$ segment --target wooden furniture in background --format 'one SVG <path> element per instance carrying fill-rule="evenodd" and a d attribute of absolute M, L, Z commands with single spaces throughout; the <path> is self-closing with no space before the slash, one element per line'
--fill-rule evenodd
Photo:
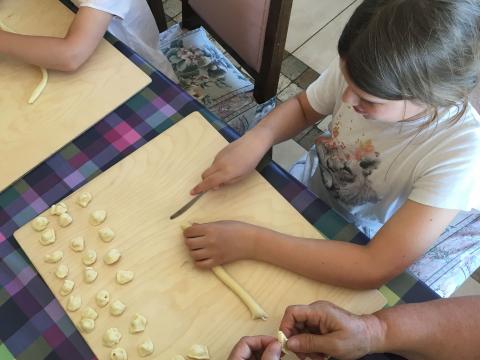
<path fill-rule="evenodd" d="M 162 0 L 147 0 L 147 2 L 155 19 L 159 32 L 163 32 L 167 29 L 167 25 Z"/>
<path fill-rule="evenodd" d="M 263 103 L 276 95 L 280 73 L 292 4 L 292 0 L 182 0 L 182 26 L 188 29 L 193 29 L 203 25 L 208 31 L 239 63 L 255 80 L 254 96 L 258 103 Z"/>

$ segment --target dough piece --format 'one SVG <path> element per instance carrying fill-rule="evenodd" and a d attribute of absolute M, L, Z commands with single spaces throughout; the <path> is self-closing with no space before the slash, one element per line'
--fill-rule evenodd
<path fill-rule="evenodd" d="M 82 192 L 77 198 L 76 203 L 80 206 L 84 208 L 86 208 L 91 201 L 92 200 L 92 196 L 90 192 Z"/>
<path fill-rule="evenodd" d="M 63 284 L 60 290 L 60 294 L 63 296 L 66 296 L 70 294 L 73 290 L 75 284 L 74 281 L 69 279 L 65 279 Z"/>
<path fill-rule="evenodd" d="M 98 318 L 98 314 L 92 307 L 88 306 L 82 311 L 81 317 L 84 318 L 95 320 Z"/>
<path fill-rule="evenodd" d="M 32 220 L 31 224 L 32 228 L 36 231 L 41 231 L 45 230 L 48 224 L 49 224 L 49 220 L 45 217 L 41 216 L 39 216 Z"/>
<path fill-rule="evenodd" d="M 143 316 L 137 313 L 136 313 L 132 319 L 130 323 L 130 325 L 129 330 L 131 334 L 142 332 L 146 329 L 147 319 Z"/>
<path fill-rule="evenodd" d="M 42 67 L 40 67 L 41 75 L 42 73 L 42 78 L 40 82 L 37 86 L 33 91 L 28 101 L 28 104 L 32 104 L 36 101 L 43 91 L 47 84 L 48 80 L 48 74 L 46 69 Z"/>
<path fill-rule="evenodd" d="M 96 210 L 90 214 L 90 224 L 94 226 L 97 226 L 104 222 L 106 218 L 107 214 L 105 210 Z"/>
<path fill-rule="evenodd" d="M 126 284 L 132 281 L 134 277 L 134 273 L 133 271 L 123 270 L 118 270 L 116 276 L 117 284 L 118 282 L 121 286 L 122 285 Z"/>
<path fill-rule="evenodd" d="M 99 236 L 103 242 L 111 242 L 115 236 L 115 234 L 111 228 L 109 227 L 104 227 L 98 231 Z"/>
<path fill-rule="evenodd" d="M 84 243 L 85 245 L 84 239 L 82 236 L 78 236 L 70 241 L 70 247 L 73 251 L 78 252 L 80 252 L 84 250 Z"/>
<path fill-rule="evenodd" d="M 106 290 L 100 290 L 97 294 L 95 299 L 96 303 L 99 307 L 104 307 L 109 303 L 110 299 L 110 295 L 108 291 Z"/>
<path fill-rule="evenodd" d="M 56 278 L 62 279 L 66 278 L 69 272 L 69 270 L 68 266 L 64 264 L 60 264 L 57 268 L 55 275 L 58 277 Z"/>
<path fill-rule="evenodd" d="M 118 329 L 119 328 L 109 328 L 105 333 L 102 339 L 103 340 L 103 344 L 108 347 L 112 347 L 116 345 L 121 341 L 122 335 Z"/>
<path fill-rule="evenodd" d="M 181 355 L 176 355 L 171 359 L 174 360 L 187 360 Z"/>
<path fill-rule="evenodd" d="M 114 300 L 110 305 L 110 314 L 114 316 L 118 316 L 122 315 L 126 308 L 126 305 L 119 300 Z"/>
<path fill-rule="evenodd" d="M 86 265 L 91 265 L 95 263 L 96 261 L 97 256 L 96 251 L 92 249 L 89 249 L 85 251 L 82 257 L 82 262 Z"/>
<path fill-rule="evenodd" d="M 195 359 L 210 359 L 210 358 L 207 346 L 198 344 L 194 344 L 190 349 L 187 355 L 188 358 Z"/>
<path fill-rule="evenodd" d="M 151 355 L 154 351 L 154 346 L 153 342 L 149 339 L 138 345 L 137 349 L 139 354 L 141 357 L 145 357 Z"/>
<path fill-rule="evenodd" d="M 41 232 L 41 234 L 40 243 L 45 246 L 47 246 L 54 243 L 56 239 L 55 232 L 53 228 L 48 228 Z"/>
<path fill-rule="evenodd" d="M 81 318 L 80 323 L 79 321 L 80 328 L 83 332 L 87 333 L 91 333 L 94 330 L 95 326 L 95 322 L 93 319 L 89 318 Z"/>
<path fill-rule="evenodd" d="M 39 67 L 41 71 L 42 75 L 42 79 L 41 81 L 34 90 L 31 95 L 28 101 L 29 104 L 33 104 L 37 99 L 43 91 L 46 86 L 48 79 L 48 74 L 45 68 L 41 67 Z M 0 28 L 5 31 L 13 33 L 17 33 L 11 29 L 6 25 L 0 21 Z"/>
<path fill-rule="evenodd" d="M 57 250 L 53 252 L 45 255 L 44 257 L 44 261 L 47 263 L 56 263 L 63 259 L 63 251 L 59 250 Z"/>
<path fill-rule="evenodd" d="M 281 350 L 283 353 L 287 353 L 287 343 L 288 339 L 284 333 L 280 330 L 277 333 L 277 339 L 278 341 L 281 345 Z"/>
<path fill-rule="evenodd" d="M 122 348 L 116 348 L 112 350 L 110 354 L 110 359 L 113 360 L 127 360 L 128 358 L 126 350 Z"/>
<path fill-rule="evenodd" d="M 81 306 L 82 302 L 82 301 L 80 296 L 71 295 L 69 298 L 67 305 L 67 310 L 73 312 L 77 311 Z"/>
<path fill-rule="evenodd" d="M 92 267 L 86 267 L 84 271 L 84 281 L 87 283 L 93 283 L 96 279 L 98 275 L 97 271 Z"/>
<path fill-rule="evenodd" d="M 73 219 L 69 213 L 65 212 L 66 213 L 62 213 L 59 217 L 59 223 L 61 227 L 66 227 L 70 225 L 72 223 Z"/>
<path fill-rule="evenodd" d="M 104 254 L 103 260 L 107 265 L 111 265 L 119 261 L 121 254 L 119 250 L 117 249 L 109 249 L 105 255 Z"/>
<path fill-rule="evenodd" d="M 243 301 L 250 311 L 253 319 L 259 319 L 266 320 L 268 317 L 268 315 L 263 309 L 252 297 L 249 293 L 245 290 L 226 272 L 222 266 L 216 266 L 212 268 L 213 273 L 230 289 Z"/>
<path fill-rule="evenodd" d="M 50 214 L 53 215 L 60 215 L 67 212 L 68 210 L 68 209 L 67 205 L 63 202 L 59 202 L 59 203 L 52 205 L 50 209 Z"/>

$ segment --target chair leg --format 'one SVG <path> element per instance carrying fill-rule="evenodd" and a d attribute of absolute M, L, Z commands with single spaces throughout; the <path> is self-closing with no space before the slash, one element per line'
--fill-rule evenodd
<path fill-rule="evenodd" d="M 275 72 L 268 74 L 258 76 L 255 80 L 253 95 L 257 103 L 261 104 L 269 100 L 276 95 L 279 79 L 280 71 L 275 71 Z"/>
<path fill-rule="evenodd" d="M 159 32 L 164 32 L 167 28 L 167 26 L 165 14 L 162 2 L 162 0 L 147 0 L 147 2 L 154 16 Z"/>
<path fill-rule="evenodd" d="M 188 0 L 182 0 L 182 20 L 181 27 L 186 29 L 191 30 L 195 29 L 201 26 L 201 20 L 200 18 L 191 7 L 188 2 Z"/>

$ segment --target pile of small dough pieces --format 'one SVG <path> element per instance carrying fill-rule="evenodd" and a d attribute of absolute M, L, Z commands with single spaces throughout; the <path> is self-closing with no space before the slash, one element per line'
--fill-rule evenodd
<path fill-rule="evenodd" d="M 64 252 L 60 249 L 44 255 L 44 262 L 58 265 L 54 273 L 57 278 L 64 281 L 60 289 L 60 295 L 64 297 L 70 295 L 67 301 L 66 307 L 69 312 L 77 312 L 82 306 L 82 296 L 71 294 L 75 287 L 75 282 L 67 277 L 70 273 L 69 268 L 66 264 L 60 263 L 64 257 Z M 93 266 L 97 260 L 97 252 L 92 249 L 86 249 L 85 240 L 81 235 L 70 240 L 69 247 L 75 253 L 82 253 L 81 261 L 86 266 L 83 271 L 83 279 L 86 284 L 92 284 L 99 275 Z M 123 337 L 118 328 L 113 327 L 106 330 L 102 338 L 103 346 L 113 348 L 110 353 L 110 360 L 127 360 L 128 356 L 125 349 L 117 346 Z M 55 228 L 51 227 L 49 219 L 44 216 L 39 216 L 32 221 L 31 225 L 34 230 L 40 233 L 40 244 L 47 247 L 56 242 Z M 113 316 L 119 317 L 125 312 L 126 306 L 120 299 L 110 301 L 110 293 L 104 289 L 97 292 L 95 302 L 99 309 L 106 307 L 109 303 L 109 313 Z M 99 316 L 97 311 L 92 306 L 86 306 L 81 312 L 81 316 L 78 326 L 81 331 L 88 334 L 93 332 L 95 328 L 95 322 Z M 50 207 L 50 215 L 58 217 L 58 223 L 60 227 L 67 227 L 73 222 L 73 218 L 68 211 L 68 205 L 64 202 L 60 202 Z M 131 318 L 129 331 L 132 335 L 144 332 L 148 321 L 143 315 L 137 313 Z M 103 255 L 103 262 L 109 266 L 116 264 L 122 255 L 119 249 L 111 248 Z M 134 278 L 134 271 L 120 269 L 116 273 L 116 282 L 121 285 L 129 284 Z M 90 213 L 89 222 L 92 226 L 98 226 L 104 223 L 108 213 L 104 210 L 97 210 Z M 154 351 L 154 343 L 148 339 L 138 344 L 137 352 L 142 357 L 150 356 Z M 104 243 L 109 243 L 116 237 L 114 232 L 109 226 L 98 229 L 98 236 Z M 82 192 L 75 201 L 81 208 L 86 208 L 92 200 L 92 195 L 88 192 Z"/>

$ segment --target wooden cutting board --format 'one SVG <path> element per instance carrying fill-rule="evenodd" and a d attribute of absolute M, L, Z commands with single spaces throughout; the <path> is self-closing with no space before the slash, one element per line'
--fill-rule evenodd
<path fill-rule="evenodd" d="M 274 334 L 286 307 L 291 304 L 306 304 L 320 299 L 327 300 L 356 313 L 370 313 L 383 307 L 386 299 L 377 291 L 354 291 L 317 283 L 285 270 L 267 264 L 251 261 L 243 261 L 226 265 L 225 269 L 251 293 L 270 315 L 267 321 L 251 320 L 247 308 L 209 271 L 201 271 L 194 268 L 184 245 L 180 225 L 188 221 L 204 222 L 222 219 L 239 220 L 264 226 L 293 235 L 322 239 L 322 235 L 295 210 L 263 177 L 256 172 L 240 183 L 208 193 L 183 215 L 172 221 L 168 217 L 190 199 L 189 191 L 198 181 L 203 170 L 209 166 L 217 152 L 227 144 L 217 131 L 198 113 L 194 113 L 148 143 L 65 199 L 75 220 L 68 228 L 60 228 L 54 216 L 46 214 L 57 231 L 57 243 L 46 247 L 39 245 L 39 235 L 27 224 L 15 233 L 15 237 L 62 305 L 66 306 L 66 299 L 58 294 L 62 281 L 54 277 L 56 266 L 43 262 L 44 253 L 59 249 L 65 252 L 64 263 L 70 267 L 71 277 L 77 284 L 73 293 L 82 296 L 84 303 L 94 307 L 94 294 L 105 287 L 115 298 L 127 303 L 127 311 L 119 318 L 111 317 L 106 309 L 100 309 L 96 330 L 84 337 L 99 359 L 108 359 L 109 349 L 101 344 L 101 337 L 106 329 L 113 326 L 118 327 L 124 336 L 119 346 L 127 348 L 129 359 L 137 359 L 135 345 L 149 337 L 154 341 L 156 349 L 153 359 L 169 359 L 175 354 L 186 354 L 191 344 L 198 343 L 209 345 L 213 359 L 224 360 L 239 337 L 249 334 Z M 68 248 L 68 240 L 82 234 L 86 240 L 86 247 L 95 249 L 101 259 L 106 250 L 115 247 L 124 254 L 118 264 L 107 266 L 100 259 L 94 266 L 100 274 L 94 284 L 85 284 L 82 279 L 81 256 Z M 106 244 L 99 240 L 95 228 L 87 223 L 88 213 L 98 209 L 108 210 L 106 223 L 118 234 L 111 243 Z M 135 312 L 139 312 L 149 320 L 145 334 L 131 336 L 127 330 L 130 319 Z M 130 269 L 136 273 L 132 283 L 122 286 L 114 282 L 116 269 Z M 93 200 L 85 210 L 75 205 L 77 194 L 87 190 L 93 194 Z M 78 312 L 69 314 L 74 323 L 78 322 L 80 316 Z"/>
<path fill-rule="evenodd" d="M 27 103 L 32 92 L 42 78 L 39 68 L 0 54 L 0 157 L 2 161 L 2 171 L 0 171 L 0 191 L 73 139 L 79 135 L 150 83 L 151 79 L 110 44 L 106 40 L 102 40 L 92 57 L 76 73 L 65 73 L 48 70 L 49 78 L 46 88 L 34 104 Z M 13 30 L 19 33 L 35 35 L 56 36 L 64 36 L 72 21 L 74 14 L 57 0 L 1 0 L 0 5 L 0 20 Z"/>

